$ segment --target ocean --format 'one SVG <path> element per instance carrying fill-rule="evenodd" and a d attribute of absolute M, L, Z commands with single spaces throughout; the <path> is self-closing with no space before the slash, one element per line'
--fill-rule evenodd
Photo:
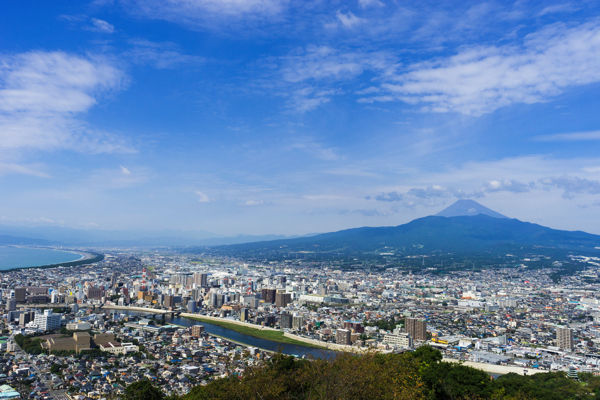
<path fill-rule="evenodd" d="M 79 254 L 62 251 L 47 250 L 43 249 L 19 247 L 12 247 L 0 246 L 0 270 L 48 265 L 78 260 L 83 257 Z"/>

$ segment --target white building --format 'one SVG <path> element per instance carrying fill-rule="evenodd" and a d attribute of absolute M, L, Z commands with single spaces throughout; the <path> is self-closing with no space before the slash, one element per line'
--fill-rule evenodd
<path fill-rule="evenodd" d="M 408 333 L 396 332 L 392 334 L 386 334 L 384 337 L 383 342 L 389 344 L 393 346 L 410 349 L 413 348 L 413 340 Z"/>
<path fill-rule="evenodd" d="M 61 325 L 61 320 L 62 314 L 53 314 L 52 310 L 44 310 L 43 314 L 35 314 L 34 324 L 37 328 L 43 331 L 49 331 L 59 329 Z"/>

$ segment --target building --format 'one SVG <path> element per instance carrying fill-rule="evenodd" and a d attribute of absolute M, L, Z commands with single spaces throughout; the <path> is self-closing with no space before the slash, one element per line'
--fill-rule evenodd
<path fill-rule="evenodd" d="M 572 329 L 565 327 L 557 327 L 556 329 L 557 347 L 561 348 L 561 349 L 570 351 L 574 348 L 573 340 L 573 336 Z"/>
<path fill-rule="evenodd" d="M 129 343 L 109 342 L 104 343 L 98 343 L 100 350 L 114 354 L 125 354 L 139 351 L 139 346 L 132 344 L 134 343 Z"/>
<path fill-rule="evenodd" d="M 280 315 L 280 327 L 283 329 L 292 329 L 293 325 L 293 317 L 291 314 L 285 313 Z"/>
<path fill-rule="evenodd" d="M 17 300 L 15 299 L 9 299 L 7 303 L 7 311 L 14 311 L 16 310 Z"/>
<path fill-rule="evenodd" d="M 266 326 L 274 326 L 276 322 L 276 318 L 275 315 L 271 314 L 270 314 L 266 316 L 265 315 L 264 324 Z"/>
<path fill-rule="evenodd" d="M 192 336 L 200 336 L 205 330 L 205 329 L 204 325 L 194 325 L 191 330 Z"/>
<path fill-rule="evenodd" d="M 194 300 L 188 300 L 187 304 L 187 308 L 188 312 L 193 313 L 197 312 L 197 302 Z"/>
<path fill-rule="evenodd" d="M 174 307 L 174 296 L 170 295 L 164 295 L 163 304 L 163 306 L 167 308 L 171 308 Z"/>
<path fill-rule="evenodd" d="M 249 310 L 246 308 L 242 308 L 240 311 L 240 321 L 245 322 L 247 322 L 249 318 Z"/>
<path fill-rule="evenodd" d="M 35 319 L 35 312 L 33 311 L 29 311 L 27 312 L 23 312 L 19 317 L 19 325 L 24 326 L 28 323 Z"/>
<path fill-rule="evenodd" d="M 271 303 L 271 304 L 275 303 L 276 299 L 276 289 L 270 289 L 266 288 L 261 290 L 261 298 L 265 300 L 265 303 Z"/>
<path fill-rule="evenodd" d="M 388 334 L 384 336 L 383 342 L 389 344 L 393 346 L 410 349 L 413 347 L 413 341 L 411 337 L 408 333 L 394 333 L 392 334 Z"/>
<path fill-rule="evenodd" d="M 337 329 L 336 334 L 336 343 L 342 345 L 351 345 L 351 331 L 346 329 Z"/>
<path fill-rule="evenodd" d="M 293 316 L 293 318 L 292 325 L 293 329 L 300 330 L 302 327 L 304 323 L 304 317 L 302 316 Z"/>
<path fill-rule="evenodd" d="M 193 278 L 193 283 L 197 285 L 197 286 L 204 287 L 208 286 L 207 277 L 209 276 L 205 273 L 194 273 Z"/>
<path fill-rule="evenodd" d="M 78 353 L 82 350 L 91 349 L 91 339 L 90 335 L 86 332 L 77 332 L 73 334 L 73 337 L 53 337 L 47 340 L 42 346 L 43 348 L 47 348 L 50 352 L 55 351 L 75 351 Z"/>
<path fill-rule="evenodd" d="M 102 299 L 103 296 L 104 298 L 104 289 L 98 288 L 88 287 L 86 290 L 86 297 L 89 299 Z"/>
<path fill-rule="evenodd" d="M 25 287 L 16 287 L 15 290 L 15 300 L 18 302 L 25 302 L 26 300 L 27 295 L 27 291 Z"/>
<path fill-rule="evenodd" d="M 292 301 L 291 294 L 292 293 L 276 293 L 275 297 L 275 301 L 276 307 L 284 308 L 285 307 Z"/>
<path fill-rule="evenodd" d="M 35 316 L 34 323 L 38 328 L 43 331 L 49 331 L 59 329 L 61 325 L 61 320 L 62 314 L 53 314 L 52 310 L 44 310 L 43 314 L 36 314 Z"/>
<path fill-rule="evenodd" d="M 427 339 L 427 328 L 426 321 L 415 318 L 405 318 L 405 327 L 406 327 L 405 331 L 415 340 L 426 341 Z"/>

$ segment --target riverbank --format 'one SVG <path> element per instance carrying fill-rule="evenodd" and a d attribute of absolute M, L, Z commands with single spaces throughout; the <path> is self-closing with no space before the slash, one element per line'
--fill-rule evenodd
<path fill-rule="evenodd" d="M 238 324 L 237 321 L 224 321 L 223 319 L 212 317 L 201 316 L 194 314 L 182 313 L 181 316 L 190 319 L 213 324 L 243 334 L 257 338 L 279 343 L 298 345 L 326 350 L 328 349 L 325 347 L 290 338 L 286 336 L 283 331 L 265 327 L 252 327 Z"/>

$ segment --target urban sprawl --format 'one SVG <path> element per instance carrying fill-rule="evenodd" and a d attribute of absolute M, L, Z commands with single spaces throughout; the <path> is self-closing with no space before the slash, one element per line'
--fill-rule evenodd
<path fill-rule="evenodd" d="M 115 398 L 132 382 L 149 379 L 166 392 L 187 393 L 193 386 L 206 384 L 215 378 L 243 373 L 244 367 L 272 356 L 271 352 L 207 333 L 208 324 L 245 329 L 250 336 L 271 338 L 282 343 L 304 344 L 315 350 L 361 352 L 367 351 L 404 352 L 426 345 L 438 348 L 447 360 L 462 360 L 493 375 L 514 372 L 522 374 L 558 370 L 574 373 L 583 372 L 600 373 L 600 286 L 600 259 L 571 254 L 569 259 L 582 267 L 570 276 L 553 277 L 562 264 L 555 260 L 552 268 L 530 269 L 526 265 L 535 258 L 522 258 L 515 267 L 473 271 L 451 271 L 444 274 L 435 273 L 435 268 L 412 272 L 395 268 L 341 270 L 330 262 L 299 260 L 254 262 L 228 257 L 103 249 L 104 260 L 92 264 L 69 267 L 8 271 L 0 275 L 3 313 L 0 368 L 0 398 L 51 398 L 60 399 Z M 173 323 L 173 316 L 193 321 L 188 327 Z"/>

